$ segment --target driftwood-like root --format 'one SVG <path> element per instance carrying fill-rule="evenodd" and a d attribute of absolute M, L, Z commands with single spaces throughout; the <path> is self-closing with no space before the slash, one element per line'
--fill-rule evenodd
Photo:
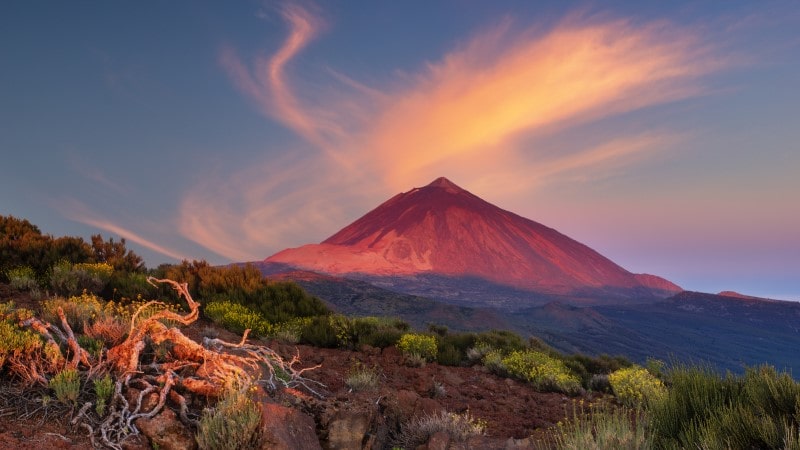
<path fill-rule="evenodd" d="M 199 305 L 190 295 L 187 284 L 150 277 L 147 281 L 154 285 L 158 283 L 171 285 L 188 304 L 189 312 L 182 315 L 165 307 L 142 319 L 145 309 L 165 304 L 155 301 L 147 302 L 132 314 L 128 336 L 92 365 L 87 351 L 80 346 L 61 309 L 58 310 L 61 328 L 32 317 L 21 323 L 39 333 L 48 344 L 63 345 L 69 349 L 69 358 L 65 363 L 66 367 L 86 370 L 87 377 L 93 379 L 108 372 L 116 379 L 105 417 L 99 420 L 90 413 L 93 402 L 86 402 L 73 417 L 72 423 L 87 430 L 93 445 L 121 450 L 123 441 L 139 434 L 135 421 L 156 417 L 169 403 L 176 409 L 182 422 L 188 426 L 197 426 L 198 419 L 190 417 L 187 395 L 218 398 L 230 389 L 243 389 L 258 383 L 273 391 L 281 387 L 301 387 L 316 395 L 322 397 L 313 387 L 322 384 L 304 377 L 305 372 L 319 367 L 298 368 L 300 361 L 299 352 L 287 362 L 271 348 L 247 343 L 248 329 L 238 343 L 232 343 L 217 339 L 205 339 L 202 344 L 193 341 L 175 327 L 168 327 L 165 323 L 189 325 L 199 318 Z M 34 369 L 27 375 L 45 384 L 46 378 Z M 147 350 L 155 348 L 168 349 L 162 352 Z"/>

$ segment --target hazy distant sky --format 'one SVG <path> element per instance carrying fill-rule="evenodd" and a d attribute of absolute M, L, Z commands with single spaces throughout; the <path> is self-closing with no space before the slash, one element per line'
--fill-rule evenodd
<path fill-rule="evenodd" d="M 391 196 L 444 176 L 488 201 L 556 229 L 592 247 L 630 271 L 660 274 L 687 289 L 711 292 L 734 290 L 753 295 L 800 299 L 800 9 L 797 2 L 712 2 L 414 1 L 236 2 L 176 1 L 0 1 L 0 214 L 27 218 L 51 235 L 124 237 L 150 267 L 184 258 L 221 263 L 262 259 L 283 248 L 321 241 Z"/>

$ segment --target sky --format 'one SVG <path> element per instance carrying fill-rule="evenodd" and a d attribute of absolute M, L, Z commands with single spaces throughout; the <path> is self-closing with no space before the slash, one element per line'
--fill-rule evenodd
<path fill-rule="evenodd" d="M 485 1 L 467 0 L 384 2 L 337 0 L 323 2 L 174 0 L 169 2 L 45 1 L 0 1 L 0 214 L 26 218 L 50 235 L 123 237 L 149 266 L 201 258 L 215 264 L 259 260 L 285 248 L 320 242 L 392 196 L 443 176 L 491 203 L 551 227 L 591 247 L 632 272 L 658 274 L 687 289 L 708 292 L 730 291 L 800 301 L 800 12 L 796 2 Z"/>

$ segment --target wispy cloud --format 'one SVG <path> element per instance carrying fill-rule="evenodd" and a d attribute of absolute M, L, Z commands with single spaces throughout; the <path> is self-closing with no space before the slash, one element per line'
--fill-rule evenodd
<path fill-rule="evenodd" d="M 668 131 L 622 130 L 562 152 L 543 152 L 541 142 L 555 142 L 587 123 L 703 94 L 702 78 L 723 66 L 697 33 L 666 23 L 637 23 L 631 20 L 575 14 L 548 28 L 537 26 L 522 28 L 509 19 L 473 36 L 462 45 L 413 74 L 390 80 L 382 86 L 368 86 L 328 67 L 320 70 L 333 76 L 329 91 L 314 91 L 314 98 L 295 94 L 308 91 L 301 77 L 285 75 L 290 62 L 318 35 L 324 20 L 293 4 L 280 11 L 288 27 L 288 37 L 271 57 L 258 57 L 246 65 L 231 46 L 220 52 L 220 62 L 238 88 L 256 103 L 265 114 L 293 130 L 317 150 L 286 165 L 270 161 L 193 189 L 186 197 L 181 216 L 182 229 L 188 237 L 235 261 L 300 243 L 290 238 L 329 224 L 328 235 L 347 222 L 331 223 L 333 217 L 353 219 L 340 203 L 371 205 L 388 194 L 409 189 L 443 174 L 466 186 L 484 185 L 489 192 L 503 188 L 489 185 L 488 180 L 518 177 L 525 172 L 542 184 L 567 176 L 585 180 L 647 159 L 673 137 Z M 265 172 L 276 180 L 264 182 Z"/>
<path fill-rule="evenodd" d="M 377 162 L 393 187 L 400 188 L 423 173 L 427 179 L 449 166 L 470 163 L 477 167 L 484 161 L 500 158 L 504 166 L 511 168 L 507 159 L 525 153 L 530 165 L 536 164 L 536 147 L 522 137 L 561 130 L 603 117 L 609 117 L 648 106 L 679 100 L 702 92 L 697 78 L 716 68 L 714 62 L 691 34 L 662 25 L 637 25 L 625 20 L 592 20 L 573 16 L 545 33 L 513 32 L 507 23 L 474 38 L 463 48 L 450 53 L 440 62 L 432 65 L 407 88 L 395 94 L 369 132 L 365 147 L 374 149 Z M 563 156 L 573 162 L 575 154 Z"/>
<path fill-rule="evenodd" d="M 341 130 L 335 121 L 330 120 L 318 111 L 313 111 L 301 102 L 294 93 L 293 86 L 287 81 L 286 68 L 293 58 L 315 38 L 324 27 L 324 20 L 300 6 L 288 4 L 280 9 L 280 14 L 289 27 L 289 34 L 275 54 L 269 57 L 256 57 L 252 64 L 252 68 L 247 66 L 232 47 L 227 46 L 222 48 L 219 58 L 220 62 L 240 90 L 257 102 L 263 113 L 288 127 L 319 148 L 329 152 L 331 157 L 336 155 L 330 144 L 330 136 L 341 136 Z"/>

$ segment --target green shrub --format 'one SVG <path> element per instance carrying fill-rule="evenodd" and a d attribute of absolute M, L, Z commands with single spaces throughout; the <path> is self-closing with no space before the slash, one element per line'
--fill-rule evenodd
<path fill-rule="evenodd" d="M 798 422 L 800 410 L 800 386 L 786 373 L 780 374 L 772 367 L 764 366 L 757 368 L 748 368 L 744 376 L 735 380 L 741 389 L 735 390 L 729 401 L 708 412 L 703 420 L 699 420 L 679 437 L 679 442 L 691 442 L 698 447 L 711 449 L 724 448 L 745 448 L 774 449 L 798 448 L 795 438 L 798 432 Z"/>
<path fill-rule="evenodd" d="M 453 366 L 459 366 L 467 360 L 467 352 L 476 344 L 477 336 L 473 333 L 446 333 L 445 335 L 438 337 L 437 343 L 438 347 L 438 351 L 436 360 L 439 364 Z"/>
<path fill-rule="evenodd" d="M 410 329 L 409 324 L 399 319 L 392 318 L 370 317 L 362 317 L 352 319 L 352 328 L 354 344 L 359 345 L 368 345 L 373 347 L 384 348 L 397 344 L 401 336 Z"/>
<path fill-rule="evenodd" d="M 207 317 L 224 328 L 235 333 L 242 334 L 246 329 L 250 329 L 253 336 L 264 337 L 270 335 L 273 331 L 273 327 L 258 313 L 240 304 L 227 301 L 216 301 L 207 305 L 204 310 Z"/>
<path fill-rule="evenodd" d="M 203 261 L 184 262 L 179 265 L 160 268 L 159 275 L 180 282 L 186 282 L 194 298 L 201 298 L 209 302 L 216 301 L 228 301 L 240 304 L 258 313 L 262 318 L 271 323 L 280 323 L 287 322 L 297 317 L 310 317 L 330 314 L 328 307 L 319 299 L 310 295 L 294 282 L 283 281 L 275 282 L 267 280 L 256 266 L 250 264 L 214 267 Z M 174 297 L 174 293 L 167 290 L 162 293 Z"/>
<path fill-rule="evenodd" d="M 85 350 L 91 355 L 95 358 L 100 358 L 102 351 L 104 347 L 104 340 L 96 338 L 86 335 L 78 335 L 77 339 L 79 346 Z"/>
<path fill-rule="evenodd" d="M 337 329 L 328 316 L 316 316 L 305 322 L 300 334 L 300 341 L 307 344 L 319 347 L 328 348 L 334 348 L 338 347 L 340 343 Z"/>
<path fill-rule="evenodd" d="M 289 321 L 277 324 L 273 326 L 274 333 L 274 337 L 279 340 L 290 343 L 296 343 L 301 342 L 303 330 L 311 323 L 312 318 L 308 317 L 303 317 L 301 318 L 295 318 Z"/>
<path fill-rule="evenodd" d="M 666 389 L 661 381 L 644 368 L 639 366 L 633 366 L 631 367 L 617 370 L 609 375 L 608 379 L 614 393 L 619 401 L 623 404 L 630 407 L 636 407 L 645 406 L 653 402 L 658 401 L 666 394 Z"/>
<path fill-rule="evenodd" d="M 76 295 L 83 291 L 87 291 L 95 294 L 101 292 L 110 279 L 113 272 L 113 267 L 105 263 L 81 263 L 73 264 L 66 260 L 61 260 L 51 268 L 49 280 L 50 286 L 57 294 L 65 296 L 71 296 Z"/>
<path fill-rule="evenodd" d="M 238 390 L 231 390 L 224 395 L 213 409 L 206 409 L 200 419 L 196 436 L 196 440 L 200 449 L 207 450 L 248 449 L 257 448 L 260 439 L 260 431 L 261 411 L 258 405 L 249 398 L 246 391 Z"/>
<path fill-rule="evenodd" d="M 9 281 L 10 286 L 14 289 L 20 291 L 38 292 L 39 292 L 39 285 L 37 280 L 35 271 L 29 266 L 20 266 L 7 270 L 6 275 Z"/>
<path fill-rule="evenodd" d="M 625 358 L 621 356 L 612 357 L 605 354 L 595 357 L 579 354 L 574 354 L 562 358 L 567 366 L 571 370 L 581 379 L 582 385 L 586 388 L 590 388 L 592 378 L 598 379 L 594 375 L 607 375 L 622 368 L 629 367 L 633 364 Z"/>
<path fill-rule="evenodd" d="M 433 336 L 421 334 L 409 333 L 402 335 L 397 345 L 403 354 L 408 355 L 414 355 L 423 359 L 426 361 L 433 361 L 436 357 L 438 352 L 436 338 Z"/>
<path fill-rule="evenodd" d="M 504 355 L 511 353 L 511 352 L 525 349 L 526 345 L 520 336 L 510 331 L 504 330 L 491 330 L 491 331 L 479 333 L 476 337 L 474 347 L 486 347 L 500 351 Z"/>
<path fill-rule="evenodd" d="M 149 299 L 158 298 L 166 300 L 175 300 L 170 296 L 160 297 L 158 287 L 154 286 L 147 281 L 148 276 L 146 273 L 134 272 L 126 272 L 114 271 L 105 287 L 101 293 L 105 298 L 109 298 L 118 302 L 139 298 Z"/>
<path fill-rule="evenodd" d="M 71 368 L 67 368 L 58 373 L 50 380 L 49 385 L 53 390 L 58 401 L 75 405 L 80 391 L 80 381 L 78 371 Z"/>
<path fill-rule="evenodd" d="M 444 343 L 438 347 L 436 358 L 436 362 L 442 365 L 451 366 L 460 366 L 465 357 L 463 353 L 451 343 Z"/>
<path fill-rule="evenodd" d="M 103 378 L 94 380 L 93 383 L 94 390 L 97 398 L 96 401 L 95 409 L 99 416 L 103 416 L 107 405 L 110 399 L 114 389 L 114 384 L 110 375 L 106 374 Z"/>
<path fill-rule="evenodd" d="M 702 424 L 708 421 L 712 416 L 740 399 L 742 390 L 741 382 L 729 374 L 723 378 L 707 367 L 690 367 L 678 366 L 668 372 L 667 377 L 670 387 L 664 397 L 650 405 L 648 413 L 651 428 L 658 446 L 664 448 L 694 448 L 699 441 Z"/>
<path fill-rule="evenodd" d="M 502 364 L 510 375 L 530 383 L 537 389 L 548 391 L 558 391 L 570 394 L 576 394 L 581 391 L 581 383 L 577 376 L 571 373 L 562 361 L 540 352 L 531 350 L 513 352 L 502 359 Z"/>
<path fill-rule="evenodd" d="M 345 384 L 354 391 L 364 391 L 373 389 L 377 387 L 379 382 L 379 376 L 377 370 L 373 367 L 367 367 L 357 361 L 349 370 L 345 379 Z"/>
<path fill-rule="evenodd" d="M 508 372 L 503 362 L 503 353 L 499 350 L 491 349 L 483 355 L 482 363 L 489 371 L 497 375 L 502 376 L 507 376 Z"/>
<path fill-rule="evenodd" d="M 558 426 L 551 432 L 552 445 L 540 445 L 540 448 L 563 450 L 582 450 L 586 449 L 599 450 L 641 450 L 653 448 L 652 437 L 647 433 L 645 425 L 646 421 L 642 415 L 623 408 L 600 411 L 594 411 L 589 414 L 574 412 L 572 418 L 565 423 L 559 422 Z"/>

